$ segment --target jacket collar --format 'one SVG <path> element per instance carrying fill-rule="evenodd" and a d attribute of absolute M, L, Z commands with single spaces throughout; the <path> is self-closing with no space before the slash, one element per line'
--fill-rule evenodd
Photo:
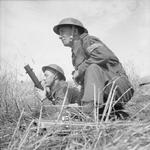
<path fill-rule="evenodd" d="M 60 81 L 50 89 L 52 90 L 52 92 L 51 90 L 52 94 L 59 90 L 61 88 L 66 84 L 68 84 L 63 80 L 61 81 Z"/>
<path fill-rule="evenodd" d="M 88 33 L 84 33 L 82 34 L 81 34 L 79 39 L 74 40 L 72 50 L 73 53 L 76 53 L 79 48 L 81 48 L 82 41 L 86 36 L 87 38 Z"/>
<path fill-rule="evenodd" d="M 82 39 L 88 35 L 88 33 L 84 33 L 80 35 L 81 40 Z"/>

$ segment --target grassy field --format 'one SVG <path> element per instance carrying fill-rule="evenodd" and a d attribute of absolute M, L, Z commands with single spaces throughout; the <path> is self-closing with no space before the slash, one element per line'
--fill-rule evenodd
<path fill-rule="evenodd" d="M 78 108 L 67 108 L 67 106 L 63 106 L 58 108 L 52 107 L 45 107 L 40 104 L 39 100 L 35 97 L 33 89 L 33 84 L 30 82 L 21 82 L 17 80 L 17 75 L 13 73 L 9 72 L 3 72 L 0 76 L 0 149 L 8 150 L 78 150 L 101 150 L 149 150 L 150 148 L 150 87 L 146 86 L 142 87 L 138 87 L 138 80 L 140 79 L 134 78 L 131 79 L 135 87 L 136 91 L 134 96 L 131 101 L 126 104 L 125 109 L 130 115 L 129 119 L 124 121 L 118 120 L 112 121 L 108 119 L 110 114 L 109 109 L 112 106 L 108 104 L 108 109 L 107 113 L 103 114 L 106 118 L 105 121 L 101 120 L 99 121 L 97 116 L 96 109 L 95 110 L 94 120 L 89 119 L 86 115 L 82 114 Z M 52 117 L 51 113 L 57 109 L 58 110 L 58 116 Z M 110 102 L 111 104 L 111 97 Z"/>

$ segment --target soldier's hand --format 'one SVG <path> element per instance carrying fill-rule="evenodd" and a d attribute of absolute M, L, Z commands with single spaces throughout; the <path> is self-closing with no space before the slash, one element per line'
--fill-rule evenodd
<path fill-rule="evenodd" d="M 72 78 L 74 81 L 76 85 L 80 85 L 81 83 L 81 81 L 79 79 L 79 72 L 80 71 L 76 70 L 72 72 L 73 77 Z"/>
<path fill-rule="evenodd" d="M 42 102 L 47 98 L 46 95 L 46 89 L 42 90 L 35 87 L 34 92 L 37 98 L 40 99 L 41 103 Z"/>
<path fill-rule="evenodd" d="M 75 70 L 73 73 L 73 78 L 74 80 L 78 78 L 79 74 L 78 70 Z"/>
<path fill-rule="evenodd" d="M 47 87 L 46 86 L 45 80 L 42 80 L 40 81 L 43 88 Z"/>

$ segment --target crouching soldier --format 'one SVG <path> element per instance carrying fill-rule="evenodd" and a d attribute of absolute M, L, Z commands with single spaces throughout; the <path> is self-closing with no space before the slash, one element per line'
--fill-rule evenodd
<path fill-rule="evenodd" d="M 50 64 L 50 65 L 42 67 L 42 71 L 43 71 L 45 77 L 43 81 L 42 82 L 43 88 L 44 86 L 44 91 L 40 90 L 41 89 L 36 89 L 36 94 L 40 100 L 41 100 L 44 105 L 62 105 L 68 88 L 68 91 L 67 96 L 65 100 L 65 105 L 72 104 L 79 104 L 79 93 L 78 89 L 72 86 L 68 86 L 68 83 L 66 82 L 66 78 L 64 74 L 64 72 L 62 68 L 55 64 Z"/>
<path fill-rule="evenodd" d="M 82 90 L 83 95 L 81 101 L 83 108 L 83 112 L 89 115 L 93 114 L 94 104 L 94 92 L 99 98 L 97 102 L 101 108 L 100 113 L 103 109 L 106 102 L 112 86 L 114 81 L 116 89 L 114 96 L 114 101 L 116 101 L 115 110 L 116 112 L 121 109 L 123 109 L 123 105 L 130 100 L 133 94 L 133 89 L 131 84 L 129 81 L 124 69 L 121 64 L 119 60 L 115 55 L 99 38 L 89 35 L 87 30 L 79 20 L 72 18 L 66 18 L 62 20 L 61 19 L 60 23 L 53 28 L 54 32 L 59 35 L 63 45 L 71 48 L 72 56 L 72 62 L 75 69 L 73 72 L 73 79 L 79 84 L 83 87 Z M 98 93 L 102 93 L 99 95 Z"/>

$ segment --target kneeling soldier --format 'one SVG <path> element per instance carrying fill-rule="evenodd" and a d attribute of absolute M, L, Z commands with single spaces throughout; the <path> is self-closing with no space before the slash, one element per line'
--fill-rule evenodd
<path fill-rule="evenodd" d="M 133 94 L 133 89 L 131 83 L 130 83 L 123 67 L 119 60 L 111 50 L 98 38 L 94 36 L 89 35 L 87 30 L 79 20 L 72 18 L 66 18 L 62 20 L 61 19 L 60 23 L 53 28 L 54 32 L 59 35 L 63 45 L 71 48 L 72 56 L 72 62 L 75 69 L 73 73 L 73 77 L 75 81 L 83 87 L 83 95 L 81 101 L 83 108 L 83 112 L 89 115 L 93 114 L 94 104 L 94 86 L 95 88 L 95 92 L 97 96 L 101 92 L 100 96 L 97 103 L 99 103 L 101 107 L 106 103 L 113 81 L 115 81 L 116 90 L 114 98 L 114 101 L 118 101 L 115 106 L 115 109 L 123 109 L 123 105 L 130 100 Z"/>

